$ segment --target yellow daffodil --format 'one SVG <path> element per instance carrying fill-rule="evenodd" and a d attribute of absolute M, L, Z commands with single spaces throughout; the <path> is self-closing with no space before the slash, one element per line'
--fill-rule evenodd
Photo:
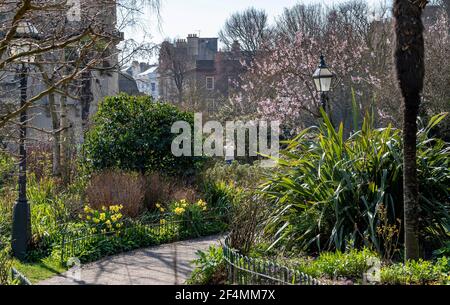
<path fill-rule="evenodd" d="M 161 206 L 158 202 L 156 205 L 156 208 L 160 209 L 161 207 Z"/>
<path fill-rule="evenodd" d="M 107 210 L 107 207 L 103 206 L 102 205 L 102 210 L 105 211 Z"/>
<path fill-rule="evenodd" d="M 207 203 L 201 199 L 197 202 L 197 204 L 198 206 L 203 208 L 207 206 Z"/>
<path fill-rule="evenodd" d="M 160 212 L 162 213 L 166 211 L 165 210 L 164 208 L 160 208 Z"/>
<path fill-rule="evenodd" d="M 93 218 L 93 222 L 97 224 L 101 221 L 97 218 Z"/>
<path fill-rule="evenodd" d="M 161 226 L 162 225 L 166 224 L 166 220 L 165 219 L 161 219 L 160 222 Z"/>
<path fill-rule="evenodd" d="M 174 211 L 176 215 L 182 215 L 185 211 L 185 209 L 183 208 L 179 207 L 174 210 Z"/>
<path fill-rule="evenodd" d="M 91 211 L 90 207 L 89 206 L 85 206 L 84 208 L 84 212 L 86 213 L 90 213 Z"/>
<path fill-rule="evenodd" d="M 91 216 L 87 215 L 89 216 L 86 216 L 87 221 L 88 220 L 91 220 Z"/>

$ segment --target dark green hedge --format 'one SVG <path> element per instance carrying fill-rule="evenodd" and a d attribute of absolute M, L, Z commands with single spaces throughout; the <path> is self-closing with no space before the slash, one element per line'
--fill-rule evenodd
<path fill-rule="evenodd" d="M 116 168 L 141 172 L 156 171 L 170 175 L 188 175 L 193 173 L 202 160 L 192 157 L 175 157 L 171 152 L 171 144 L 176 135 L 171 133 L 171 125 L 177 121 L 187 121 L 193 126 L 194 117 L 192 113 L 180 111 L 174 105 L 156 102 L 149 97 L 139 97 L 123 94 L 113 97 L 108 97 L 99 105 L 99 109 L 94 118 L 94 126 L 87 134 L 83 148 L 83 162 L 88 170 L 100 170 L 108 168 Z"/>

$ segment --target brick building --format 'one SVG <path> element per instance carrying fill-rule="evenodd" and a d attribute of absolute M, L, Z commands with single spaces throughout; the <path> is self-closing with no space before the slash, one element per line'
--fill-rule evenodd
<path fill-rule="evenodd" d="M 174 103 L 181 103 L 192 110 L 198 110 L 210 112 L 216 111 L 222 102 L 227 99 L 234 85 L 238 79 L 239 74 L 243 72 L 244 68 L 241 62 L 244 59 L 238 43 L 236 43 L 230 52 L 218 51 L 218 38 L 201 38 L 194 34 L 190 34 L 186 39 L 181 39 L 169 44 L 172 49 L 172 57 L 168 58 L 161 55 L 159 61 L 160 83 L 159 88 L 162 99 Z M 171 60 L 176 62 L 169 63 Z M 182 90 L 181 96 L 180 89 Z"/>

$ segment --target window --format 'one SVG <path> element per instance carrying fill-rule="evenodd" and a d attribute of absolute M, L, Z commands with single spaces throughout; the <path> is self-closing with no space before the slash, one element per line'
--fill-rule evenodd
<path fill-rule="evenodd" d="M 215 85 L 215 81 L 214 77 L 206 77 L 206 89 L 209 90 L 214 90 Z"/>
<path fill-rule="evenodd" d="M 215 100 L 211 98 L 208 98 L 207 101 L 207 109 L 209 114 L 214 114 L 212 113 L 216 112 L 217 108 Z"/>
<path fill-rule="evenodd" d="M 151 83 L 151 91 L 154 92 L 156 91 L 156 83 Z"/>

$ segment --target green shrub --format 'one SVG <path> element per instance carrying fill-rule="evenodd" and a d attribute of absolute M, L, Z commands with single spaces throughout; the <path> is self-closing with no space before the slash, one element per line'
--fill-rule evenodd
<path fill-rule="evenodd" d="M 440 259 L 435 263 L 428 261 L 421 260 L 417 261 L 409 261 L 405 264 L 396 264 L 384 267 L 381 270 L 381 281 L 383 284 L 404 285 L 446 284 L 450 282 L 450 267 L 448 259 L 444 257 Z"/>
<path fill-rule="evenodd" d="M 10 240 L 12 223 L 12 218 L 13 206 L 17 198 L 17 192 L 12 189 L 8 189 L 3 192 L 3 194 L 0 194 L 0 243 L 2 242 L 6 243 Z"/>
<path fill-rule="evenodd" d="M 219 246 L 210 246 L 207 252 L 201 251 L 197 251 L 198 259 L 194 260 L 193 262 L 196 266 L 190 277 L 187 281 L 188 284 L 193 285 L 200 285 L 225 284 L 226 277 L 225 262 L 223 254 L 223 248 Z"/>
<path fill-rule="evenodd" d="M 159 172 L 174 175 L 180 175 L 193 174 L 198 165 L 199 159 L 192 157 L 175 157 L 170 150 L 173 139 L 178 135 L 170 133 L 172 124 L 178 121 L 185 121 L 193 125 L 193 114 L 180 111 L 173 105 L 159 103 L 154 101 L 149 97 L 138 97 L 122 94 L 114 97 L 108 97 L 100 104 L 99 109 L 94 118 L 94 125 L 87 135 L 83 148 L 83 162 L 88 170 L 100 170 L 110 168 L 117 168 L 128 171 L 151 172 Z"/>
<path fill-rule="evenodd" d="M 442 256 L 450 257 L 450 241 L 447 241 L 444 246 L 434 251 L 433 254 L 436 257 L 444 257 Z"/>
<path fill-rule="evenodd" d="M 0 152 L 0 195 L 2 192 L 3 187 L 8 185 L 12 180 L 13 176 L 14 178 L 15 166 L 14 159 L 5 153 L 1 151 Z"/>
<path fill-rule="evenodd" d="M 10 256 L 9 250 L 8 248 L 4 248 L 0 240 L 0 286 L 3 285 L 8 285 L 10 282 L 10 278 L 12 263 Z"/>
<path fill-rule="evenodd" d="M 324 275 L 330 278 L 344 277 L 346 278 L 361 279 L 363 275 L 368 269 L 372 267 L 372 259 L 377 258 L 377 254 L 376 253 L 365 248 L 361 251 L 353 250 L 343 253 L 338 251 L 336 252 L 326 252 L 321 254 L 314 262 L 315 267 Z"/>
<path fill-rule="evenodd" d="M 61 239 L 61 224 L 68 220 L 68 213 L 64 202 L 64 198 L 59 193 L 55 181 L 51 178 L 42 178 L 37 180 L 34 175 L 30 175 L 28 179 L 27 196 L 29 201 L 31 212 L 31 217 L 32 239 L 27 256 L 27 260 L 32 262 L 37 261 L 51 254 L 54 243 Z"/>
<path fill-rule="evenodd" d="M 211 207 L 215 208 L 219 208 L 228 210 L 232 207 L 234 202 L 239 195 L 242 191 L 241 189 L 238 189 L 231 185 L 224 182 L 205 182 L 203 193 L 204 191 L 206 201 L 209 203 Z"/>
<path fill-rule="evenodd" d="M 358 248 L 365 246 L 372 247 L 382 254 L 384 242 L 377 231 L 380 226 L 387 224 L 380 219 L 381 205 L 387 212 L 388 225 L 395 225 L 398 219 L 402 219 L 402 169 L 403 163 L 401 131 L 390 127 L 374 130 L 371 118 L 366 116 L 361 130 L 355 133 L 348 139 L 344 139 L 343 124 L 336 131 L 324 113 L 324 122 L 320 127 L 308 129 L 287 143 L 288 147 L 282 151 L 278 169 L 272 175 L 263 188 L 266 197 L 274 206 L 270 219 L 265 229 L 267 236 L 274 242 L 273 246 L 289 249 L 295 247 L 310 251 L 337 249 L 343 251 L 350 243 Z M 419 179 L 421 215 L 420 227 L 421 241 L 428 244 L 428 248 L 434 249 L 448 238 L 447 232 L 450 228 L 449 203 L 450 169 L 450 148 L 448 144 L 439 139 L 429 137 L 430 130 L 438 124 L 445 116 L 441 115 L 431 119 L 429 125 L 419 129 L 417 147 L 418 151 L 417 158 Z"/>
<path fill-rule="evenodd" d="M 252 165 L 246 164 L 240 164 L 236 161 L 233 161 L 230 165 L 220 162 L 215 163 L 213 167 L 207 169 L 203 175 L 203 180 L 207 183 L 219 183 L 224 182 L 227 184 L 231 184 L 237 187 L 246 188 L 255 188 L 259 185 L 268 169 L 260 167 L 258 162 L 256 162 Z"/>
<path fill-rule="evenodd" d="M 183 238 L 196 237 L 205 236 L 222 232 L 226 230 L 227 226 L 227 211 L 219 208 L 209 206 L 207 202 L 200 200 L 194 203 L 189 202 L 185 199 L 172 203 L 169 207 L 169 211 L 173 214 L 170 214 L 168 221 L 175 221 L 179 226 L 180 237 Z"/>

